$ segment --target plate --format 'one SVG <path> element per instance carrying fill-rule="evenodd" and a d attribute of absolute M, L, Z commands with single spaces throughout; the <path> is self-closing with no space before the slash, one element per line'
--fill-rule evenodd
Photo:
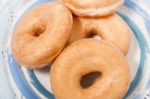
<path fill-rule="evenodd" d="M 6 8 L 5 11 L 0 10 L 0 22 L 1 31 L 0 29 L 1 36 L 0 43 L 0 47 L 2 51 L 1 54 L 1 59 L 0 66 L 1 64 L 2 77 L 0 80 L 4 83 L 5 81 L 8 82 L 2 85 L 7 86 L 5 91 L 1 93 L 7 92 L 8 96 L 17 99 L 24 99 L 22 98 L 31 99 L 55 99 L 53 93 L 51 89 L 49 77 L 50 66 L 48 66 L 42 69 L 38 70 L 33 70 L 22 67 L 19 66 L 15 61 L 15 60 L 12 55 L 11 48 L 11 39 L 15 26 L 22 16 L 34 7 L 40 4 L 44 3 L 51 2 L 51 0 L 13 0 L 15 1 L 9 0 L 5 0 L 5 3 L 4 7 L 9 4 L 9 7 Z M 147 32 L 150 31 L 150 18 L 149 14 L 145 12 L 146 7 L 141 7 L 144 6 L 140 3 L 135 1 L 130 0 L 126 0 L 124 4 L 118 12 L 117 12 L 124 20 L 129 26 L 132 32 L 131 35 L 131 42 L 129 51 L 127 55 L 126 56 L 126 60 L 127 58 L 129 64 L 131 76 L 131 83 L 128 91 L 124 97 L 124 99 L 149 99 L 150 97 L 150 76 L 149 78 L 150 72 L 150 34 Z"/>

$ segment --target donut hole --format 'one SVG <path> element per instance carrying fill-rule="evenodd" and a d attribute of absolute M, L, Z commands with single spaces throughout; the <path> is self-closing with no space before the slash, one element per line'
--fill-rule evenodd
<path fill-rule="evenodd" d="M 96 81 L 97 80 L 101 78 L 102 74 L 101 72 L 97 71 L 93 72 L 91 72 L 86 74 L 82 76 L 80 82 L 80 86 L 85 89 L 93 85 Z"/>
<path fill-rule="evenodd" d="M 34 34 L 33 32 L 33 36 L 38 37 L 45 32 L 45 28 L 46 30 L 45 26 L 40 26 L 42 27 L 38 27 L 33 30 Z"/>
<path fill-rule="evenodd" d="M 89 32 L 86 36 L 86 38 L 92 38 L 97 40 L 101 40 L 101 37 L 99 35 L 98 36 L 96 32 Z"/>
<path fill-rule="evenodd" d="M 87 33 L 86 38 L 93 38 L 96 34 L 97 36 L 96 32 L 90 31 L 92 32 Z"/>

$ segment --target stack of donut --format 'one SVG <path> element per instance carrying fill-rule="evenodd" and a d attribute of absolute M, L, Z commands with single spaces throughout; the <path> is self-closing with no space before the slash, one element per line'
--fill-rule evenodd
<path fill-rule="evenodd" d="M 40 5 L 36 7 L 20 20 L 16 27 L 15 33 L 13 34 L 12 41 L 12 52 L 14 57 L 19 64 L 28 68 L 35 69 L 39 69 L 48 65 L 52 63 L 50 73 L 50 79 L 53 93 L 57 99 L 122 99 L 128 89 L 130 82 L 130 76 L 129 67 L 125 56 L 128 51 L 130 44 L 130 30 L 127 24 L 123 20 L 120 16 L 115 13 L 119 7 L 123 4 L 124 0 L 60 0 Z M 89 76 L 87 81 L 91 83 L 83 82 L 87 75 Z"/>

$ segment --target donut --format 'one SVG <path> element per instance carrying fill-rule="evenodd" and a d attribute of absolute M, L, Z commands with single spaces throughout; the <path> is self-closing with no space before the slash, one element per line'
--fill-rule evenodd
<path fill-rule="evenodd" d="M 36 7 L 26 15 L 21 20 L 17 25 L 14 33 L 12 37 L 12 52 L 14 57 L 19 64 L 25 66 L 29 68 L 41 68 L 52 62 L 51 61 L 61 52 L 61 51 L 64 47 L 69 37 L 71 30 L 73 21 L 71 12 L 69 11 L 67 7 L 58 2 L 50 2 L 52 3 L 43 4 Z"/>
<path fill-rule="evenodd" d="M 102 39 L 110 42 L 118 47 L 122 51 L 123 51 L 125 55 L 128 51 L 130 44 L 130 33 L 131 31 L 127 24 L 122 19 L 119 15 L 115 14 L 113 14 L 111 15 L 106 17 L 96 18 L 86 18 L 76 17 L 75 15 L 73 23 L 73 27 L 70 38 L 69 37 L 68 45 L 75 41 L 83 38 L 87 38 L 94 37 L 96 35 L 98 35 Z"/>
<path fill-rule="evenodd" d="M 87 17 L 99 17 L 108 15 L 113 13 L 117 11 L 118 7 L 119 8 L 122 4 L 123 6 L 124 0 L 58 0 L 63 3 L 69 8 L 70 8 L 73 13 L 78 16 Z"/>
<path fill-rule="evenodd" d="M 102 40 L 88 39 L 82 39 L 84 40 L 79 40 L 75 42 L 63 50 L 61 54 L 60 54 L 52 65 L 51 68 L 50 74 L 50 78 L 52 90 L 56 98 L 57 99 L 122 99 L 126 92 L 129 86 L 130 80 L 130 76 L 128 64 L 123 53 L 115 46 L 114 46 L 110 43 Z M 91 85 L 87 87 L 81 86 L 81 82 L 82 78 L 83 77 L 87 74 L 94 73 L 92 72 L 97 72 L 101 74 L 101 76 L 95 80 L 94 81 Z"/>

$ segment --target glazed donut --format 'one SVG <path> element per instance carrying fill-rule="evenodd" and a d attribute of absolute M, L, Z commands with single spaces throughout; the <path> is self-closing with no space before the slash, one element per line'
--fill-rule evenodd
<path fill-rule="evenodd" d="M 126 54 L 129 48 L 130 44 L 130 33 L 131 31 L 127 24 L 123 21 L 121 17 L 116 14 L 114 14 L 109 16 L 100 18 L 88 18 L 74 17 L 73 29 L 72 30 L 71 35 L 69 39 L 68 44 L 72 43 L 72 42 L 83 38 L 87 38 L 91 37 L 95 35 L 99 35 L 101 38 L 102 39 L 108 41 L 112 43 L 118 47 Z"/>
<path fill-rule="evenodd" d="M 12 51 L 13 55 L 17 61 L 20 65 L 23 65 L 29 68 L 40 68 L 48 64 L 58 55 L 65 45 L 69 37 L 71 31 L 72 25 L 72 15 L 68 8 L 61 4 L 62 3 L 54 2 L 50 2 L 52 3 L 44 4 L 43 4 L 35 8 L 30 12 L 19 22 L 17 26 L 14 34 L 12 38 Z"/>
<path fill-rule="evenodd" d="M 92 39 L 85 39 L 77 41 L 66 48 L 63 51 L 58 57 L 53 64 L 51 68 L 50 76 L 51 82 L 52 90 L 56 98 L 57 99 L 122 99 L 126 92 L 129 86 L 130 80 L 130 76 L 128 64 L 122 52 L 116 47 L 105 41 Z M 86 88 L 81 86 L 81 80 L 83 76 L 93 72 L 97 72 L 101 73 L 101 77 L 96 79 L 94 83 L 90 86 L 86 87 Z"/>
<path fill-rule="evenodd" d="M 63 3 L 71 9 L 71 10 L 75 15 L 85 17 L 85 16 L 92 17 L 96 17 L 105 16 L 110 14 L 116 12 L 118 8 L 122 5 L 123 5 L 124 1 L 125 0 L 58 0 Z"/>

